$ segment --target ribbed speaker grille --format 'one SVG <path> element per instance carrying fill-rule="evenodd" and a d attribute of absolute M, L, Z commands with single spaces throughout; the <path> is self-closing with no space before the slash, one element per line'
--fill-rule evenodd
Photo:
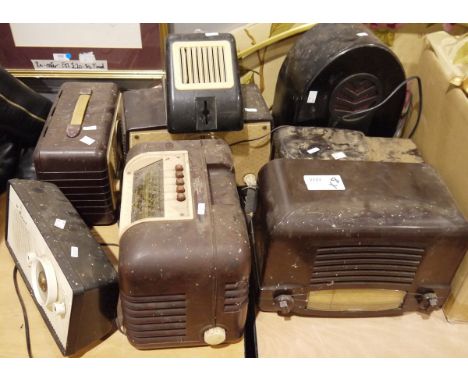
<path fill-rule="evenodd" d="M 357 74 L 347 78 L 337 85 L 332 94 L 330 102 L 330 112 L 335 115 L 343 115 L 369 108 L 377 104 L 381 97 L 380 87 L 377 78 L 368 74 Z"/>
<path fill-rule="evenodd" d="M 236 312 L 240 311 L 243 306 L 247 303 L 248 299 L 248 281 L 244 280 L 236 283 L 229 283 L 225 285 L 225 289 L 224 312 Z"/>
<path fill-rule="evenodd" d="M 327 285 L 348 283 L 352 284 L 373 283 L 388 283 L 403 284 L 407 285 L 412 284 L 425 250 L 421 248 L 395 247 L 367 246 L 356 246 L 354 247 L 338 247 L 322 248 L 318 249 L 313 266 L 313 273 L 310 281 L 311 285 Z"/>
<path fill-rule="evenodd" d="M 228 63 L 226 63 L 226 45 L 214 45 L 210 46 L 181 46 L 178 48 L 180 52 L 181 80 L 183 84 L 221 84 L 227 82 L 227 70 L 229 70 Z"/>
<path fill-rule="evenodd" d="M 186 298 L 185 294 L 157 296 L 139 297 L 129 297 L 121 294 L 122 309 L 124 314 L 124 324 L 128 335 L 132 337 L 136 340 L 141 340 L 145 342 L 160 342 L 177 341 L 186 335 Z"/>

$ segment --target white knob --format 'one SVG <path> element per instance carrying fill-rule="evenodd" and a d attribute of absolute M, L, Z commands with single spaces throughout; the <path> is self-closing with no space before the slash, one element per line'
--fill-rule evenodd
<path fill-rule="evenodd" d="M 224 328 L 218 327 L 212 327 L 214 328 L 207 329 L 204 333 L 204 341 L 209 345 L 213 346 L 218 345 L 222 343 L 226 340 L 226 332 Z"/>
<path fill-rule="evenodd" d="M 59 316 L 64 316 L 66 311 L 65 305 L 62 301 L 61 303 L 54 303 L 52 309 L 55 314 Z"/>

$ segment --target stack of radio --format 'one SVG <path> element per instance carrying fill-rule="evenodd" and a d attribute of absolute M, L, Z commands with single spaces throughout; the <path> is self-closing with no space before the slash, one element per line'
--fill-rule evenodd
<path fill-rule="evenodd" d="M 117 130 L 120 100 L 120 94 L 116 85 L 109 83 L 90 83 L 68 82 L 63 85 L 49 115 L 35 152 L 34 159 L 38 179 L 54 183 L 58 186 L 89 225 L 103 225 L 115 223 L 117 216 L 118 196 L 120 176 L 121 149 L 118 140 Z"/>

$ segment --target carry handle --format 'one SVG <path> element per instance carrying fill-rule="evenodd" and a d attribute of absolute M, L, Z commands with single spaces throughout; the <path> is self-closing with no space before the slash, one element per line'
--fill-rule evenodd
<path fill-rule="evenodd" d="M 81 130 L 84 118 L 90 98 L 93 92 L 89 89 L 81 91 L 76 103 L 72 116 L 70 124 L 67 126 L 66 133 L 68 137 L 73 138 L 79 135 Z"/>

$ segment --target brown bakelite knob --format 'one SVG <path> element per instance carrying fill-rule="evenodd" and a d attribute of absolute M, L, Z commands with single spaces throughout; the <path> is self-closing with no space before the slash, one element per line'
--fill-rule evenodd
<path fill-rule="evenodd" d="M 176 179 L 176 185 L 180 186 L 185 184 L 185 183 L 183 178 L 179 178 L 181 179 Z"/>
<path fill-rule="evenodd" d="M 183 171 L 184 168 L 183 167 L 181 164 L 177 164 L 175 167 L 175 170 L 178 171 Z"/>
<path fill-rule="evenodd" d="M 176 178 L 184 178 L 184 173 L 181 171 L 177 171 L 176 174 Z"/>
<path fill-rule="evenodd" d="M 179 193 L 184 193 L 185 191 L 185 187 L 182 185 L 178 185 L 176 188 L 176 192 Z"/>
<path fill-rule="evenodd" d="M 177 193 L 177 201 L 182 202 L 183 200 L 184 202 L 186 198 L 184 193 Z"/>

